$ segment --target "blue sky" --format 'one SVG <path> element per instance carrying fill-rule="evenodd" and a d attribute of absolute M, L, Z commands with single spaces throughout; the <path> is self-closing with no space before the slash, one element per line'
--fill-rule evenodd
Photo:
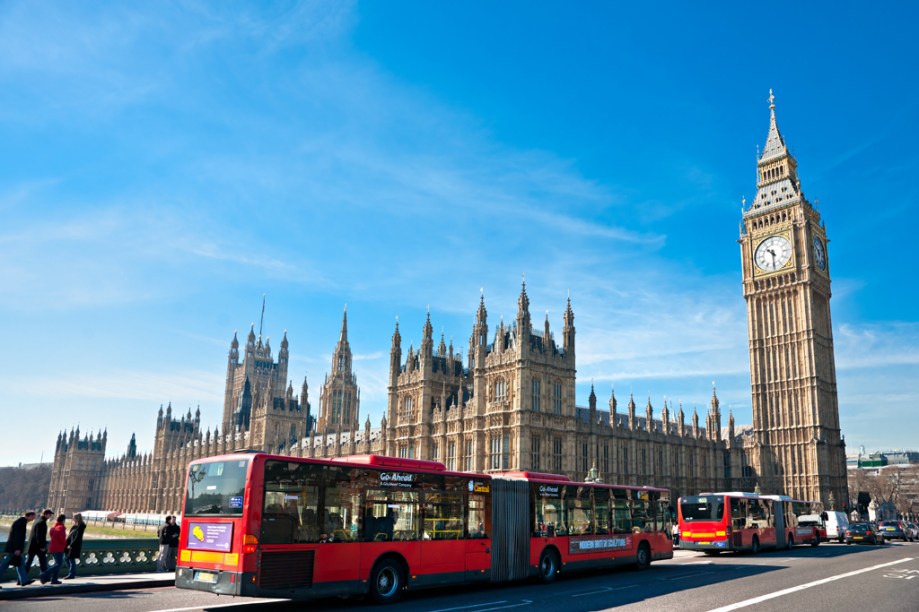
<path fill-rule="evenodd" d="M 778 124 L 798 163 L 803 189 L 826 221 L 833 281 L 832 307 L 841 420 L 849 449 L 919 448 L 919 324 L 912 215 L 916 211 L 919 120 L 913 39 L 916 8 L 843 2 L 698 5 L 540 2 L 198 3 L 0 3 L 0 312 L 5 348 L 0 353 L 4 432 L 0 466 L 49 459 L 59 430 L 109 430 L 109 456 L 121 455 L 135 431 L 141 451 L 151 450 L 157 409 L 170 402 L 180 411 L 200 406 L 206 426 L 220 421 L 227 352 L 235 330 L 245 335 L 267 296 L 264 330 L 276 352 L 286 329 L 295 389 L 308 376 L 314 412 L 346 304 L 364 415 L 377 424 L 385 409 L 389 341 L 398 316 L 404 344 L 418 346 L 428 306 L 435 331 L 464 352 L 482 288 L 491 325 L 514 318 L 523 273 L 534 319 L 541 323 L 546 312 L 557 333 L 569 290 L 577 329 L 578 403 L 585 406 L 592 381 L 604 406 L 613 385 L 622 404 L 631 389 L 641 405 L 650 397 L 657 414 L 665 400 L 704 410 L 715 380 L 723 409 L 750 423 L 749 364 L 738 238 L 742 198 L 755 195 L 755 160 L 768 132 L 768 88 L 775 89 Z"/>

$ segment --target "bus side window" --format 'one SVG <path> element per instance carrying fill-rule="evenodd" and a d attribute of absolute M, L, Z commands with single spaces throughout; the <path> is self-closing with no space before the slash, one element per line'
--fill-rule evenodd
<path fill-rule="evenodd" d="M 627 492 L 620 489 L 615 489 L 611 492 L 614 494 L 612 513 L 612 530 L 614 534 L 625 534 L 631 532 L 631 512 L 626 498 Z"/>
<path fill-rule="evenodd" d="M 467 498 L 467 531 L 468 537 L 473 539 L 484 538 L 488 538 L 490 531 L 490 513 L 486 511 L 486 496 L 483 494 L 470 494 Z"/>
<path fill-rule="evenodd" d="M 746 522 L 747 513 L 746 508 L 746 500 L 735 498 L 730 498 L 730 506 L 732 522 L 732 527 L 735 529 L 743 529 L 747 527 Z"/>

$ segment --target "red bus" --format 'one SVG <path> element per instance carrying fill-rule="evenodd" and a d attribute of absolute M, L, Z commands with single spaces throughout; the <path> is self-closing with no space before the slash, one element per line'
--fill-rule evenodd
<path fill-rule="evenodd" d="M 763 547 L 773 547 L 777 546 L 775 518 L 773 511 L 773 500 L 753 493 L 733 492 L 729 493 L 707 493 L 702 495 L 679 497 L 678 516 L 681 549 L 700 550 L 708 554 L 717 554 L 723 551 L 737 551 L 746 550 L 756 553 Z"/>
<path fill-rule="evenodd" d="M 787 549 L 799 544 L 809 544 L 813 546 L 818 546 L 821 540 L 826 541 L 826 530 L 815 521 L 809 519 L 815 514 L 819 515 L 822 508 L 821 502 L 793 499 L 789 496 L 779 495 L 770 495 L 765 497 L 773 500 L 775 514 L 784 513 L 784 529 L 783 538 L 779 541 L 785 541 Z"/>
<path fill-rule="evenodd" d="M 756 553 L 762 548 L 790 548 L 797 544 L 818 545 L 820 540 L 819 528 L 811 525 L 799 525 L 797 516 L 806 516 L 821 506 L 818 502 L 795 500 L 787 496 L 758 494 L 741 492 L 721 492 L 679 498 L 678 506 L 678 519 L 681 549 L 700 550 L 708 554 L 717 554 L 722 551 L 749 551 Z"/>
<path fill-rule="evenodd" d="M 365 455 L 333 459 L 305 459 L 257 453 L 242 453 L 198 460 L 189 465 L 175 586 L 220 594 L 301 599 L 339 595 L 368 594 L 379 603 L 395 602 L 404 589 L 482 581 L 504 581 L 536 576 L 548 582 L 563 568 L 633 563 L 644 568 L 653 560 L 673 557 L 669 534 L 668 491 L 571 482 L 563 476 L 521 473 L 499 476 L 451 472 L 438 462 Z"/>
<path fill-rule="evenodd" d="M 505 493 L 502 487 L 515 485 L 524 490 L 529 500 L 528 532 L 529 536 L 528 575 L 536 574 L 543 582 L 552 581 L 563 568 L 579 569 L 634 565 L 641 569 L 647 568 L 653 560 L 673 558 L 669 494 L 666 489 L 572 482 L 567 476 L 529 472 L 511 472 L 494 476 L 495 524 L 519 520 L 520 511 L 515 506 L 522 491 L 516 495 Z M 503 496 L 512 504 L 509 509 L 511 516 L 499 516 Z"/>

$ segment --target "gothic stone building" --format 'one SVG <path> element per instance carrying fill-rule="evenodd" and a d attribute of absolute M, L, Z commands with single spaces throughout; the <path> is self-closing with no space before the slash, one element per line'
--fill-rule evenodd
<path fill-rule="evenodd" d="M 515 469 L 559 473 L 581 480 L 591 477 L 593 468 L 602 481 L 670 487 L 676 494 L 721 489 L 732 484 L 732 418 L 729 423 L 728 440 L 722 440 L 719 402 L 713 391 L 705 428 L 700 427 L 698 414 L 694 412 L 691 426 L 687 426 L 682 408 L 675 415 L 666 403 L 657 419 L 649 398 L 641 416 L 632 397 L 624 414 L 618 413 L 616 395 L 610 394 L 609 410 L 599 410 L 593 388 L 586 408 L 575 404 L 576 353 L 574 316 L 569 299 L 563 318 L 560 345 L 556 341 L 547 318 L 541 331 L 532 327 L 525 283 L 520 292 L 516 321 L 509 326 L 501 322 L 491 334 L 483 296 L 480 302 L 472 331 L 466 363 L 442 338 L 435 352 L 430 315 L 424 325 L 419 351 L 410 347 L 403 361 L 398 323 L 392 338 L 388 411 L 382 426 L 381 449 L 389 455 L 442 461 L 448 469 L 492 473 Z"/>
<path fill-rule="evenodd" d="M 683 409 L 664 402 L 658 416 L 649 399 L 640 413 L 632 396 L 622 413 L 611 389 L 607 410 L 599 409 L 593 387 L 586 407 L 575 404 L 576 353 L 574 315 L 569 298 L 558 344 L 547 320 L 540 331 L 532 325 L 525 283 L 521 289 L 515 322 L 489 329 L 484 297 L 480 300 L 465 360 L 441 339 L 435 351 L 429 312 L 418 351 L 411 344 L 404 359 L 398 322 L 392 338 L 387 409 L 379 428 L 372 428 L 369 418 L 358 428 L 360 391 L 354 374 L 345 313 L 330 372 L 323 383 L 318 420 L 311 416 L 305 377 L 298 399 L 287 381 L 289 357 L 286 333 L 276 363 L 268 343 L 250 331 L 241 362 L 235 334 L 230 347 L 222 426 L 202 433 L 199 412 L 174 417 L 170 406 L 159 412 L 153 452 L 139 455 L 134 437 L 121 458 L 105 459 L 107 434 L 80 437 L 79 431 L 58 435 L 49 505 L 70 512 L 91 508 L 128 512 L 179 512 L 186 467 L 191 460 L 247 448 L 306 457 L 332 457 L 358 453 L 374 453 L 442 461 L 449 469 L 493 473 L 511 469 L 563 473 L 577 480 L 596 476 L 605 481 L 670 487 L 676 495 L 728 489 L 759 490 L 832 503 L 847 499 L 843 442 L 839 427 L 829 303 L 829 274 L 826 232 L 820 217 L 801 192 L 794 159 L 789 155 L 776 125 L 773 104 L 766 146 L 760 159 L 757 197 L 745 213 L 741 238 L 744 292 L 748 309 L 754 427 L 736 431 L 732 414 L 724 431 L 718 398 L 713 390 L 703 427 L 695 408 L 688 424 Z"/>
<path fill-rule="evenodd" d="M 725 488 L 731 482 L 732 460 L 733 418 L 729 421 L 727 440 L 722 440 L 719 403 L 714 390 L 704 428 L 695 412 L 688 426 L 681 406 L 675 415 L 666 403 L 657 419 L 649 399 L 641 416 L 632 397 L 625 412 L 618 413 L 616 396 L 610 395 L 609 410 L 599 410 L 593 389 L 587 407 L 575 406 L 575 329 L 570 300 L 564 313 L 563 344 L 557 345 L 547 320 L 541 335 L 531 328 L 525 284 L 520 295 L 517 323 L 510 327 L 500 324 L 491 337 L 483 296 L 477 312 L 467 364 L 442 340 L 434 351 L 430 313 L 423 327 L 420 350 L 410 348 L 403 362 L 398 323 L 392 339 L 389 406 L 380 428 L 357 428 L 359 395 L 347 333 L 347 314 L 322 392 L 319 419 L 311 418 L 306 380 L 298 402 L 291 385 L 283 386 L 289 356 L 286 334 L 276 363 L 269 345 L 250 332 L 241 362 L 235 334 L 230 346 L 222 431 L 202 431 L 199 411 L 174 416 L 171 405 L 159 410 L 153 452 L 139 455 L 134 436 L 121 458 L 105 459 L 107 434 L 80 439 L 78 431 L 58 436 L 49 505 L 69 513 L 90 508 L 126 512 L 178 513 L 188 462 L 245 448 L 306 457 L 332 457 L 358 453 L 373 453 L 438 460 L 455 470 L 490 472 L 509 470 L 553 471 L 584 479 L 593 467 L 604 481 L 673 487 L 675 494 Z"/>

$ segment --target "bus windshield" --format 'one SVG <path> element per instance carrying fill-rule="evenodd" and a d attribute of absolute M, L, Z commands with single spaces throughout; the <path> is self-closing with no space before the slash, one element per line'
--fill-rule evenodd
<path fill-rule="evenodd" d="M 243 502 L 249 459 L 243 458 L 194 464 L 190 466 L 186 490 L 185 516 L 216 515 L 241 516 L 243 511 Z"/>
<path fill-rule="evenodd" d="M 700 521 L 722 521 L 724 514 L 724 502 L 722 498 L 712 497 L 685 497 L 681 499 L 680 504 L 681 516 L 685 522 Z"/>

